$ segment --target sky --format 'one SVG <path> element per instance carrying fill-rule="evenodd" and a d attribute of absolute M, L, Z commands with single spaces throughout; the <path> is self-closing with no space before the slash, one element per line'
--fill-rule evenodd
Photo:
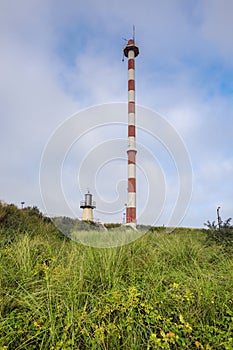
<path fill-rule="evenodd" d="M 216 210 L 219 205 L 223 220 L 233 216 L 233 155 L 233 47 L 232 43 L 233 29 L 232 15 L 233 5 L 232 0 L 151 0 L 137 1 L 81 0 L 71 1 L 3 0 L 0 4 L 0 116 L 1 120 L 0 137 L 0 199 L 7 203 L 13 203 L 20 207 L 22 201 L 28 206 L 36 206 L 48 216 L 62 215 L 81 217 L 82 213 L 78 205 L 87 190 L 92 191 L 97 208 L 94 215 L 99 221 L 123 222 L 127 190 L 127 59 L 122 63 L 123 48 L 132 35 L 134 24 L 136 28 L 136 43 L 139 47 L 140 53 L 136 60 L 136 85 L 138 158 L 137 201 L 139 223 L 161 225 L 175 224 L 179 226 L 200 227 L 208 220 L 216 220 Z M 173 213 L 177 218 L 171 220 Z"/>

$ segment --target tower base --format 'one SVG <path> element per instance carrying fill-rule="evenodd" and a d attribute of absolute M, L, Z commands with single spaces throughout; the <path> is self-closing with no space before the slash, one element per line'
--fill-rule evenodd
<path fill-rule="evenodd" d="M 93 209 L 91 208 L 83 208 L 82 220 L 85 221 L 93 221 Z"/>
<path fill-rule="evenodd" d="M 137 231 L 136 223 L 132 223 L 134 222 L 130 223 L 126 223 L 125 226 L 128 227 L 132 228 L 133 230 Z"/>

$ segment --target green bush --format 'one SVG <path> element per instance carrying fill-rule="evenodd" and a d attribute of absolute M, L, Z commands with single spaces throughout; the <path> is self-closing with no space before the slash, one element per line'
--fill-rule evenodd
<path fill-rule="evenodd" d="M 207 221 L 207 223 L 205 224 L 208 228 L 207 234 L 207 238 L 206 240 L 207 244 L 216 244 L 221 246 L 227 249 L 229 249 L 233 248 L 233 227 L 231 224 L 231 217 L 224 222 L 220 221 L 218 225 L 213 221 L 214 222 Z"/>

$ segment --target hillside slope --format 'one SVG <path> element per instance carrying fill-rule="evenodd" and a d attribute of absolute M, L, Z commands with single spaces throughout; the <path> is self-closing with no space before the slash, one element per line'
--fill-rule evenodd
<path fill-rule="evenodd" d="M 12 205 L 8 207 L 1 206 L 0 217 L 1 230 L 0 261 L 0 350 L 31 349 L 97 349 L 136 349 L 140 350 L 161 349 L 233 349 L 233 301 L 232 297 L 233 275 L 233 267 L 232 254 L 218 245 L 206 245 L 206 232 L 202 230 L 188 229 L 177 229 L 171 234 L 166 234 L 164 230 L 154 229 L 133 243 L 123 247 L 104 249 L 97 249 L 78 244 L 61 235 L 51 222 L 40 214 L 36 208 L 20 210 Z"/>

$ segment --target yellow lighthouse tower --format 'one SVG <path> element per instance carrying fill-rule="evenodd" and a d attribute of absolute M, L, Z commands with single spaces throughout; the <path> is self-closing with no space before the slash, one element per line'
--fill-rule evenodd
<path fill-rule="evenodd" d="M 92 200 L 92 194 L 88 191 L 85 195 L 85 200 L 82 200 L 80 203 L 80 208 L 84 209 L 83 210 L 82 219 L 84 221 L 93 221 L 93 209 L 96 208 L 96 204 L 95 201 Z"/>

